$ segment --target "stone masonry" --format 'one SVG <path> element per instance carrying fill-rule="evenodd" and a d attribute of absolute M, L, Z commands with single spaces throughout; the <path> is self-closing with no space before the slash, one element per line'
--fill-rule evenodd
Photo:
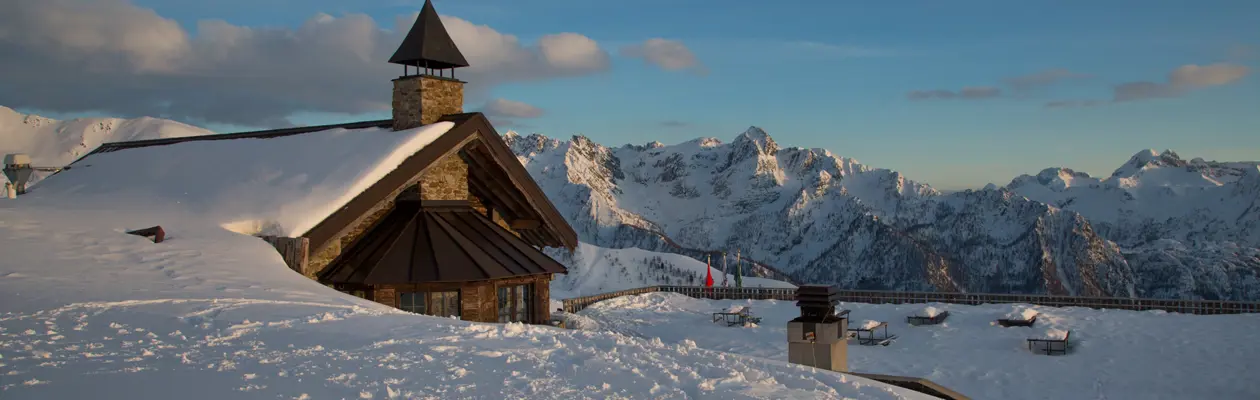
<path fill-rule="evenodd" d="M 455 79 L 428 75 L 399 77 L 393 80 L 394 86 L 392 103 L 393 115 L 393 130 L 409 129 L 435 122 L 443 116 L 450 114 L 458 114 L 463 112 L 463 82 Z"/>
<path fill-rule="evenodd" d="M 420 194 L 421 200 L 457 200 L 468 201 L 469 197 L 468 174 L 468 165 L 456 154 L 448 154 L 424 170 L 421 174 L 420 181 Z"/>

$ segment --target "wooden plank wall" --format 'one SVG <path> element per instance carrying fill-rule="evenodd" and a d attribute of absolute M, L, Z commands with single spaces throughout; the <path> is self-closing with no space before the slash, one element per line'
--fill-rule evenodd
<path fill-rule="evenodd" d="M 286 264 L 291 269 L 303 275 L 308 275 L 308 271 L 309 261 L 309 239 L 305 237 L 291 238 L 293 237 L 267 236 L 261 236 L 260 238 L 272 245 L 280 253 Z"/>

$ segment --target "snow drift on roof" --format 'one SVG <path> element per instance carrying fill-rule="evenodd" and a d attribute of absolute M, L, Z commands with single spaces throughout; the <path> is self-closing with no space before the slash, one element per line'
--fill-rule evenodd
<path fill-rule="evenodd" d="M 293 236 L 301 235 L 400 165 L 406 159 L 452 128 L 454 123 L 441 122 L 413 129 L 395 132 L 380 128 L 351 130 L 337 129 L 266 139 L 251 138 L 213 141 L 197 141 L 95 154 L 76 164 L 75 168 L 49 177 L 21 200 L 78 207 L 88 204 L 105 209 L 124 210 L 167 210 L 193 213 L 239 233 Z"/>
<path fill-rule="evenodd" d="M 24 153 L 30 156 L 34 165 L 38 167 L 58 167 L 65 166 L 104 143 L 111 142 L 206 135 L 214 133 L 204 129 L 169 120 L 145 117 L 130 119 L 108 118 L 83 118 L 61 121 L 32 114 L 23 114 L 0 105 L 0 156 L 11 153 Z M 48 174 L 38 170 L 29 183 L 33 186 Z M 0 174 L 0 183 L 7 182 L 7 178 Z"/>

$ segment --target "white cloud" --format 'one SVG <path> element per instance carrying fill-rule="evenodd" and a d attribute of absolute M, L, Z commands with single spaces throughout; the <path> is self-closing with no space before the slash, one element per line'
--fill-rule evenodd
<path fill-rule="evenodd" d="M 793 41 L 791 42 L 786 42 L 785 46 L 790 49 L 806 51 L 822 55 L 845 58 L 859 58 L 890 57 L 902 54 L 901 52 L 889 49 L 839 44 L 835 44 L 811 41 Z"/>
<path fill-rule="evenodd" d="M 99 112 L 122 116 L 162 116 L 197 123 L 225 123 L 252 126 L 289 125 L 288 116 L 299 111 L 359 113 L 389 109 L 390 80 L 401 73 L 402 67 L 386 62 L 414 21 L 416 14 L 396 18 L 392 27 L 383 27 L 367 15 L 351 14 L 339 17 L 317 14 L 296 29 L 243 27 L 216 20 L 199 21 L 193 36 L 174 21 L 122 0 L 44 0 L 15 2 L 0 13 L 0 69 L 6 73 L 0 84 L 0 104 L 59 112 Z M 444 24 L 472 66 L 458 70 L 457 77 L 468 82 L 467 97 L 476 100 L 494 86 L 508 82 L 551 79 L 595 73 L 609 69 L 609 56 L 595 41 L 575 33 L 548 35 L 532 46 L 484 25 L 476 25 L 456 17 L 442 16 Z"/>
<path fill-rule="evenodd" d="M 1240 80 L 1251 72 L 1247 66 L 1232 64 L 1219 63 L 1203 66 L 1190 64 L 1178 67 L 1169 74 L 1169 85 L 1180 88 L 1196 88 L 1225 85 Z"/>
<path fill-rule="evenodd" d="M 608 68 L 610 63 L 608 54 L 592 39 L 576 33 L 562 33 L 542 37 L 539 41 L 540 51 L 549 65 L 563 70 L 579 72 L 600 71 Z"/>
<path fill-rule="evenodd" d="M 491 117 L 514 118 L 536 118 L 541 116 L 545 113 L 542 109 L 522 102 L 499 98 L 486 102 L 481 111 Z"/>
<path fill-rule="evenodd" d="M 624 57 L 640 58 L 647 62 L 663 69 L 673 71 L 689 69 L 700 73 L 704 73 L 703 67 L 693 52 L 680 41 L 656 38 L 646 40 L 642 43 L 623 46 L 619 52 Z"/>
<path fill-rule="evenodd" d="M 1247 66 L 1225 63 L 1219 63 L 1201 66 L 1193 64 L 1183 65 L 1170 72 L 1166 83 L 1161 83 L 1145 81 L 1124 83 L 1113 87 L 1113 101 L 1119 102 L 1180 96 L 1190 91 L 1215 86 L 1220 86 L 1235 83 L 1249 74 L 1250 70 Z"/>
<path fill-rule="evenodd" d="M 1087 78 L 1092 75 L 1074 72 L 1061 68 L 1054 68 L 1026 75 L 1006 78 L 1002 81 L 1017 92 L 1027 92 L 1039 88 L 1053 85 L 1060 82 L 1068 80 Z"/>
<path fill-rule="evenodd" d="M 911 100 L 953 99 L 985 99 L 997 97 L 1001 95 L 1001 91 L 998 87 L 982 86 L 980 87 L 965 87 L 958 91 L 954 91 L 942 89 L 930 90 L 917 90 L 906 93 L 907 98 Z"/>

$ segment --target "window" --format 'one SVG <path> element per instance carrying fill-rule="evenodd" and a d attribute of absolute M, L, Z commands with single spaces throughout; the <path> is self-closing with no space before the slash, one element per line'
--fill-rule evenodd
<path fill-rule="evenodd" d="M 400 293 L 400 297 L 399 308 L 405 311 L 420 314 L 428 314 L 426 306 L 427 302 L 427 293 L 422 292 L 418 293 Z"/>
<path fill-rule="evenodd" d="M 511 286 L 503 286 L 498 288 L 498 322 L 531 322 L 532 313 L 530 309 L 532 302 L 532 291 L 530 285 L 515 285 Z"/>
<path fill-rule="evenodd" d="M 458 317 L 461 315 L 460 310 L 460 299 L 458 291 L 444 291 L 442 292 L 414 292 L 400 293 L 399 298 L 399 308 L 405 311 L 421 314 L 444 317 Z"/>
<path fill-rule="evenodd" d="M 447 291 L 443 292 L 430 292 L 430 310 L 429 315 L 448 317 L 452 316 L 456 317 L 460 317 L 460 301 L 458 291 Z"/>

